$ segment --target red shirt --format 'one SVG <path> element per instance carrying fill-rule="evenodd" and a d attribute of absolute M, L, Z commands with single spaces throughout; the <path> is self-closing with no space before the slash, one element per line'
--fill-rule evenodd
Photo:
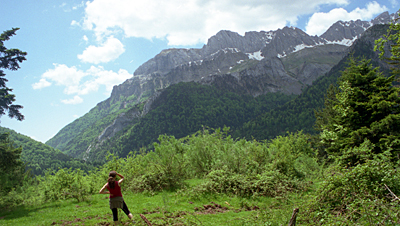
<path fill-rule="evenodd" d="M 105 187 L 109 190 L 110 194 L 109 198 L 120 197 L 122 197 L 121 188 L 119 185 L 118 181 L 115 181 L 115 184 L 114 189 L 111 189 L 108 183 L 107 182 L 107 187 Z"/>

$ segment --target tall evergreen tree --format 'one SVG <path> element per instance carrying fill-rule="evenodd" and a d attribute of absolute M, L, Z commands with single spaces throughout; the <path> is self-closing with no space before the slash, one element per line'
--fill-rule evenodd
<path fill-rule="evenodd" d="M 19 28 L 14 28 L 10 30 L 4 31 L 0 36 L 0 117 L 8 112 L 8 116 L 11 118 L 15 118 L 21 122 L 25 117 L 18 111 L 23 107 L 20 105 L 14 105 L 15 95 L 10 93 L 12 89 L 6 86 L 7 79 L 5 77 L 5 73 L 1 69 L 5 69 L 13 71 L 20 69 L 19 63 L 22 63 L 26 58 L 24 57 L 28 54 L 17 49 L 7 49 L 3 43 L 11 38 Z M 5 133 L 0 135 L 0 192 L 8 192 L 18 184 L 21 183 L 24 175 L 25 167 L 20 158 L 22 148 L 15 148 L 12 141 L 9 138 L 9 133 Z"/>
<path fill-rule="evenodd" d="M 378 68 L 374 68 L 369 64 L 371 60 L 366 60 L 356 61 L 352 59 L 349 66 L 342 74 L 339 80 L 339 86 L 335 96 L 330 95 L 329 100 L 325 102 L 325 107 L 321 112 L 317 114 L 317 120 L 316 127 L 322 131 L 320 135 L 321 141 L 326 147 L 327 152 L 333 156 L 337 156 L 341 164 L 354 165 L 360 162 L 360 158 L 363 153 L 354 153 L 351 148 L 358 147 L 368 139 L 374 145 L 373 154 L 383 153 L 390 150 L 392 160 L 399 160 L 400 148 L 400 105 L 399 88 L 392 86 L 396 76 L 386 77 L 378 72 Z"/>

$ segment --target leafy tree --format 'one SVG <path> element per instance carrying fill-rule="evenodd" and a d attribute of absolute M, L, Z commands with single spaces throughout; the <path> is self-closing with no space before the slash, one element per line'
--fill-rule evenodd
<path fill-rule="evenodd" d="M 317 116 L 317 121 L 316 126 L 321 132 L 320 137 L 323 144 L 326 145 L 328 153 L 339 158 L 339 163 L 354 165 L 360 163 L 363 152 L 353 152 L 352 147 L 358 147 L 368 139 L 374 146 L 371 154 L 378 154 L 390 150 L 393 160 L 398 158 L 400 151 L 400 112 L 399 105 L 400 101 L 399 92 L 399 88 L 393 86 L 394 76 L 386 77 L 378 72 L 378 68 L 374 68 L 369 64 L 370 60 L 362 60 L 358 62 L 351 58 L 349 67 L 342 74 L 338 82 L 339 86 L 336 95 L 329 95 L 330 99 L 325 102 L 326 106 Z"/>
<path fill-rule="evenodd" d="M 379 50 L 381 59 L 382 58 L 388 60 L 389 64 L 390 64 L 394 67 L 391 68 L 393 73 L 397 75 L 400 75 L 400 26 L 399 22 L 400 18 L 398 18 L 393 22 L 395 23 L 391 23 L 386 35 L 384 35 L 384 37 L 379 39 L 375 41 L 376 44 L 374 48 L 375 50 Z M 389 46 L 390 48 L 391 56 L 387 56 L 385 49 Z"/>
<path fill-rule="evenodd" d="M 13 28 L 13 29 L 5 31 L 0 35 L 0 68 L 7 69 L 12 71 L 16 71 L 20 68 L 19 63 L 23 63 L 22 62 L 27 59 L 24 57 L 28 54 L 17 49 L 7 49 L 4 45 L 4 41 L 9 40 L 11 36 L 15 35 L 15 32 L 20 28 Z M 20 121 L 24 120 L 24 116 L 18 111 L 23 107 L 20 105 L 14 105 L 13 103 L 15 100 L 15 95 L 10 93 L 12 89 L 6 86 L 7 79 L 5 78 L 5 74 L 3 70 L 0 70 L 0 117 L 6 114 L 6 111 L 8 111 L 8 116 L 11 118 L 15 118 Z"/>

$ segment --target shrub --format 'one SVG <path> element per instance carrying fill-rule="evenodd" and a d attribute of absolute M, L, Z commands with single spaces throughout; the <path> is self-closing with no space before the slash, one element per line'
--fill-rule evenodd
<path fill-rule="evenodd" d="M 368 224 L 373 225 L 390 223 L 390 221 L 400 223 L 399 219 L 400 209 L 393 206 L 387 196 L 388 192 L 385 187 L 385 184 L 391 188 L 393 192 L 398 194 L 400 191 L 400 179 L 398 171 L 391 160 L 390 151 L 379 154 L 373 154 L 372 151 L 374 147 L 367 139 L 361 146 L 352 148 L 349 152 L 358 153 L 359 159 L 363 162 L 351 167 L 344 167 L 338 164 L 334 165 L 330 170 L 331 173 L 321 185 L 314 200 L 309 204 L 308 211 L 308 217 L 314 223 L 330 221 L 344 221 L 360 224 Z"/>
<path fill-rule="evenodd" d="M 223 193 L 245 197 L 258 196 L 265 196 L 272 197 L 281 196 L 291 191 L 298 190 L 302 190 L 306 188 L 306 184 L 300 181 L 291 179 L 278 171 L 267 171 L 261 174 L 253 175 L 248 175 L 232 173 L 228 170 L 216 170 L 209 173 L 206 177 L 206 181 L 203 183 L 188 190 L 188 193 L 194 196 L 207 193 L 214 193 L 218 194 Z"/>
<path fill-rule="evenodd" d="M 70 169 L 60 169 L 53 175 L 47 173 L 43 179 L 39 177 L 40 181 L 40 185 L 44 193 L 44 200 L 54 200 L 74 198 L 79 202 L 84 200 L 89 196 L 87 195 L 93 194 L 95 188 L 91 184 L 91 180 L 85 180 L 88 178 L 85 174 L 81 169 L 77 169 L 73 171 Z"/>

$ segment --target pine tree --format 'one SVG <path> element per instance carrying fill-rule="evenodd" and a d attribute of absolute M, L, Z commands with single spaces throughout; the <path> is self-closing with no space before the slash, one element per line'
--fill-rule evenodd
<path fill-rule="evenodd" d="M 20 158 L 22 149 L 13 147 L 13 143 L 9 138 L 9 133 L 5 133 L 0 135 L 0 192 L 8 192 L 19 184 L 21 184 L 24 175 L 25 167 Z M 17 49 L 7 49 L 4 45 L 4 41 L 9 40 L 11 36 L 15 35 L 15 32 L 20 28 L 13 28 L 13 29 L 5 31 L 0 35 L 0 69 L 7 69 L 13 71 L 20 69 L 19 63 L 22 63 L 26 58 L 24 57 L 28 54 Z M 8 116 L 11 118 L 15 118 L 21 122 L 25 117 L 18 111 L 23 107 L 20 105 L 14 105 L 15 95 L 10 93 L 12 89 L 6 86 L 7 79 L 5 78 L 5 74 L 3 70 L 0 70 L 0 117 L 8 112 Z"/>
<path fill-rule="evenodd" d="M 13 29 L 5 31 L 0 35 L 0 116 L 5 115 L 7 110 L 9 118 L 15 118 L 20 121 L 24 120 L 24 116 L 18 111 L 23 107 L 20 105 L 14 105 L 13 103 L 15 100 L 15 95 L 10 93 L 13 90 L 5 85 L 8 80 L 5 77 L 5 73 L 1 68 L 6 69 L 13 71 L 20 69 L 19 63 L 23 63 L 22 62 L 27 59 L 24 57 L 28 54 L 17 49 L 7 49 L 4 45 L 4 41 L 9 40 L 11 36 L 15 35 L 15 32 L 20 28 L 13 28 Z"/>
<path fill-rule="evenodd" d="M 348 165 L 354 165 L 360 163 L 366 156 L 360 156 L 364 153 L 355 153 L 351 151 L 353 147 L 358 147 L 367 140 L 371 142 L 374 146 L 372 154 L 377 154 L 389 151 L 393 160 L 399 160 L 400 136 L 400 107 L 399 88 L 392 86 L 396 76 L 385 77 L 375 68 L 370 65 L 370 60 L 362 60 L 358 62 L 353 59 L 349 62 L 349 66 L 342 74 L 338 83 L 338 89 L 336 95 L 328 101 L 325 102 L 325 108 L 317 116 L 318 120 L 316 126 L 321 131 L 320 135 L 321 141 L 327 147 L 326 150 L 330 155 L 338 157 L 340 163 Z"/>

